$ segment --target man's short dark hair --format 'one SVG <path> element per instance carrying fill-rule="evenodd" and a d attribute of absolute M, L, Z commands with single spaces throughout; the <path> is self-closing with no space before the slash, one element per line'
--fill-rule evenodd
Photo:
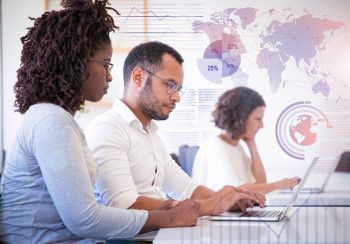
<path fill-rule="evenodd" d="M 237 87 L 227 91 L 221 95 L 219 99 L 215 109 L 212 114 L 214 118 L 215 126 L 226 131 L 230 135 L 231 139 L 237 139 L 245 133 L 246 126 L 246 122 L 249 116 L 254 109 L 260 106 L 266 106 L 264 101 L 262 97 L 255 91 L 249 88 L 245 87 Z"/>
<path fill-rule="evenodd" d="M 126 89 L 132 72 L 135 67 L 139 67 L 147 69 L 152 72 L 155 72 L 161 69 L 162 62 L 162 58 L 165 53 L 169 54 L 176 59 L 179 64 L 182 64 L 184 61 L 181 55 L 173 48 L 166 44 L 159 42 L 153 41 L 155 42 L 148 42 L 140 44 L 132 49 L 129 53 L 127 57 L 124 62 L 123 73 L 124 85 L 124 89 Z"/>

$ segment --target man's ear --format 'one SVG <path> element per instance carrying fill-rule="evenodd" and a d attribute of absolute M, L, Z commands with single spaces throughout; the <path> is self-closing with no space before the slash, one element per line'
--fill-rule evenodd
<path fill-rule="evenodd" d="M 141 87 L 142 85 L 142 72 L 143 70 L 139 67 L 135 67 L 132 72 L 131 77 L 133 79 L 131 79 L 134 84 L 138 87 Z"/>

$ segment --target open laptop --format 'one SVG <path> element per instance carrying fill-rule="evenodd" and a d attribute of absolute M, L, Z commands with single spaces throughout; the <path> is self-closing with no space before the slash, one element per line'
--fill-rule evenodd
<path fill-rule="evenodd" d="M 323 183 L 321 187 L 306 187 L 301 190 L 299 194 L 313 194 L 322 193 L 327 185 L 331 176 L 334 172 L 340 160 L 340 156 L 338 156 L 334 158 L 333 164 L 328 172 L 326 177 L 324 179 Z M 292 190 L 288 189 L 288 190 L 279 191 L 279 193 L 293 194 L 295 190 L 294 189 Z"/>
<path fill-rule="evenodd" d="M 254 221 L 273 222 L 277 222 L 282 220 L 290 210 L 298 196 L 299 193 L 305 184 L 312 170 L 320 157 L 315 157 L 312 162 L 309 166 L 304 176 L 298 186 L 292 197 L 283 211 L 277 211 L 273 210 L 269 207 L 256 211 L 252 210 L 248 210 L 247 213 L 239 212 L 226 212 L 222 214 L 215 216 L 210 216 L 209 219 L 216 221 L 220 220 L 221 221 Z"/>

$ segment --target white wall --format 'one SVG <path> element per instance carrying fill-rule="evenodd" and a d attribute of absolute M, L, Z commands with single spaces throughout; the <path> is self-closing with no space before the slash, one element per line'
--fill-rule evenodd
<path fill-rule="evenodd" d="M 0 150 L 1 148 L 0 155 L 0 161 L 1 159 L 0 166 L 0 175 L 3 170 L 3 166 L 2 161 L 4 156 L 2 151 L 3 147 L 3 110 L 2 103 L 3 105 L 2 84 L 2 19 L 1 19 L 0 20 L 0 61 L 0 83 L 1 81 L 0 88 Z M 0 19 L 2 14 L 1 8 L 2 4 L 2 0 L 0 0 Z"/>
<path fill-rule="evenodd" d="M 44 12 L 44 0 L 2 0 L 3 48 L 3 84 L 4 140 L 4 149 L 9 150 L 22 117 L 13 110 L 14 99 L 13 86 L 16 81 L 16 72 L 20 64 L 20 54 L 22 47 L 19 39 L 27 32 L 26 28 L 33 25 L 33 21 L 28 20 L 28 16 L 38 17 Z M 274 128 L 276 120 L 281 111 L 288 105 L 298 101 L 308 100 L 319 95 L 313 95 L 311 90 L 306 92 L 302 89 L 296 88 L 285 89 L 276 95 L 271 95 L 267 85 L 268 81 L 266 74 L 262 71 L 257 72 L 251 68 L 249 75 L 248 85 L 261 93 L 268 105 L 264 120 L 266 128 L 260 132 L 257 137 L 262 158 L 269 172 L 283 169 L 288 176 L 300 171 L 306 165 L 302 162 L 297 162 L 285 154 L 277 145 L 274 135 Z M 343 67 L 344 62 L 340 61 L 341 54 L 349 53 L 346 42 L 350 28 L 348 11 L 349 1 L 343 0 L 322 0 L 319 5 L 315 5 L 315 1 L 306 1 L 300 0 L 296 1 L 288 0 L 262 2 L 258 0 L 241 1 L 237 0 L 228 1 L 220 0 L 215 2 L 203 1 L 204 15 L 204 20 L 209 20 L 212 13 L 216 11 L 222 11 L 226 8 L 231 7 L 239 8 L 249 6 L 256 7 L 261 11 L 271 8 L 281 9 L 289 7 L 293 7 L 294 14 L 300 15 L 304 8 L 311 10 L 315 17 L 322 18 L 324 14 L 335 20 L 343 21 L 347 25 L 335 33 L 336 37 L 332 39 L 331 46 L 341 47 L 341 51 L 337 52 L 334 48 L 329 50 L 335 61 L 334 65 L 342 70 L 350 70 Z M 184 67 L 185 73 L 185 87 L 193 89 L 200 88 L 221 89 L 227 89 L 236 84 L 228 78 L 224 79 L 222 85 L 217 85 L 208 81 L 198 72 L 197 59 L 201 58 L 204 49 L 208 44 L 208 38 L 203 35 L 202 50 L 196 52 L 192 50 L 184 50 L 175 46 L 183 55 L 185 59 Z M 109 93 L 104 99 L 109 102 L 121 95 L 122 87 L 122 66 L 126 53 L 114 53 L 112 61 L 116 65 L 112 73 L 113 79 Z M 97 115 L 111 105 L 90 107 L 89 112 L 75 116 L 83 128 Z M 160 131 L 168 131 L 173 125 L 177 126 L 180 122 L 170 119 L 161 124 Z M 337 92 L 343 92 L 342 98 L 349 98 L 349 87 L 342 89 L 330 83 L 332 89 L 337 88 Z M 284 75 L 291 81 L 295 76 L 293 70 L 286 70 Z M 119 22 L 122 31 L 127 29 L 126 23 Z M 112 1 L 117 9 L 122 0 Z M 349 81 L 350 72 L 344 76 L 344 80 Z M 177 44 L 176 37 L 171 36 L 170 40 Z M 129 10 L 123 9 L 122 15 L 127 15 Z M 120 39 L 113 39 L 119 47 Z M 160 11 L 159 9 L 153 9 L 151 5 L 149 10 Z M 129 1 L 132 6 L 137 0 Z M 343 125 L 348 125 L 350 121 L 345 121 Z M 149 0 L 149 3 L 162 1 Z M 289 168 L 288 173 L 284 170 L 287 166 Z M 350 138 L 344 138 L 349 144 Z M 344 118 L 349 114 L 347 113 L 341 116 Z M 115 33 L 119 37 L 122 33 Z M 158 21 L 155 25 L 157 25 L 162 22 Z M 179 105 L 177 111 L 181 111 Z M 163 38 L 161 41 L 167 42 Z M 256 60 L 252 59 L 252 64 Z M 172 117 L 176 117 L 175 112 Z M 166 31 L 168 27 L 164 27 Z M 339 44 L 342 39 L 342 44 Z"/>
<path fill-rule="evenodd" d="M 33 25 L 33 22 L 27 18 L 30 16 L 36 17 L 41 15 L 44 10 L 44 0 L 2 0 L 2 22 L 3 34 L 2 38 L 3 52 L 3 89 L 2 93 L 3 97 L 3 109 L 4 147 L 7 152 L 10 148 L 21 119 L 21 115 L 14 112 L 14 103 L 15 95 L 14 97 L 13 87 L 16 81 L 16 72 L 20 64 L 20 58 L 22 47 L 20 40 L 20 37 L 24 36 L 27 32 L 26 28 Z"/>

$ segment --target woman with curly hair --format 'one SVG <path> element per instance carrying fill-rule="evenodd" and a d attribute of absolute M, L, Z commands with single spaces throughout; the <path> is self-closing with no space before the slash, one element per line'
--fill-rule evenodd
<path fill-rule="evenodd" d="M 115 9 L 107 6 L 108 0 L 62 0 L 63 10 L 47 12 L 35 20 L 34 25 L 21 40 L 23 44 L 21 63 L 14 89 L 16 96 L 15 105 L 24 116 L 6 166 L 3 185 L 0 220 L 0 240 L 9 243 L 101 243 L 102 240 L 131 238 L 140 233 L 164 227 L 195 225 L 198 214 L 198 205 L 190 200 L 179 202 L 168 200 L 156 211 L 129 210 L 100 206 L 94 198 L 93 187 L 97 177 L 97 166 L 87 145 L 83 132 L 74 119 L 74 115 L 86 101 L 98 101 L 107 93 L 108 83 L 112 81 L 111 70 L 113 66 L 110 62 L 113 51 L 109 33 L 118 27 L 114 24 L 112 17 L 108 14 L 108 10 L 118 13 Z"/>
<path fill-rule="evenodd" d="M 292 188 L 301 181 L 298 177 L 288 178 L 272 183 L 267 183 L 265 171 L 259 155 L 255 141 L 255 136 L 259 129 L 263 128 L 263 117 L 266 105 L 263 99 L 258 93 L 251 89 L 246 87 L 236 87 L 236 88 L 226 91 L 219 99 L 213 114 L 215 126 L 223 130 L 218 136 L 211 138 L 202 144 L 195 158 L 192 174 L 194 178 L 204 185 L 215 190 L 220 188 L 225 185 L 239 186 L 243 189 L 258 191 L 263 193 L 267 193 L 277 189 L 283 189 Z M 242 140 L 246 143 L 250 153 L 250 158 L 245 152 L 240 142 Z"/>

